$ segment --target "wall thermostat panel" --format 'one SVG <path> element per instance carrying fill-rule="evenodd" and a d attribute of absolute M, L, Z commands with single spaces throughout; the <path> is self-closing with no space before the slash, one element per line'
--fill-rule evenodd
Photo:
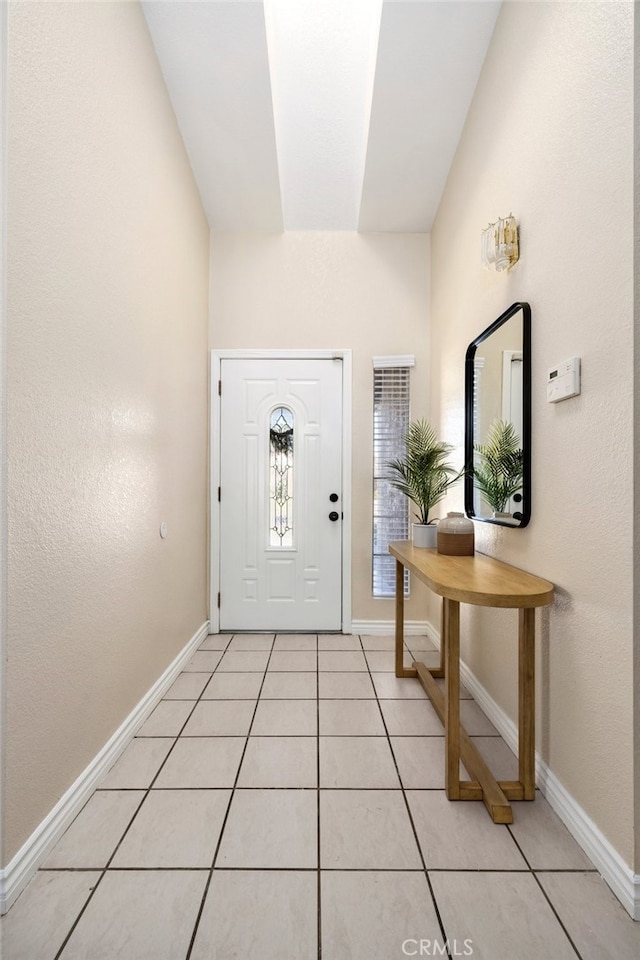
<path fill-rule="evenodd" d="M 581 362 L 579 357 L 574 357 L 548 370 L 547 382 L 547 401 L 553 403 L 562 401 L 581 394 L 580 371 Z"/>

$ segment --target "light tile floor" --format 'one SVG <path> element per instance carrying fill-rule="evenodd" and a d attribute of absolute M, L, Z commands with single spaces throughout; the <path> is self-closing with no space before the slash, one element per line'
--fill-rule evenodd
<path fill-rule="evenodd" d="M 344 960 L 389 960 L 424 956 L 465 956 L 480 960 L 631 960 L 640 956 L 640 925 L 631 921 L 544 799 L 514 805 L 514 825 L 495 826 L 480 803 L 450 803 L 444 795 L 444 732 L 418 682 L 393 676 L 393 638 L 258 634 L 211 636 L 205 641 L 0 924 L 2 960 Z M 464 722 L 499 779 L 516 777 L 516 758 L 464 690 Z M 427 639 L 408 637 L 406 659 L 438 659 Z"/>

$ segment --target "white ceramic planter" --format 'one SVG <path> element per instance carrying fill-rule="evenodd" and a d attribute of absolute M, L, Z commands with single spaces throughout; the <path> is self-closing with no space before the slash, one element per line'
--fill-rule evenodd
<path fill-rule="evenodd" d="M 412 523 L 412 538 L 414 547 L 425 548 L 436 548 L 437 524 L 424 524 Z"/>

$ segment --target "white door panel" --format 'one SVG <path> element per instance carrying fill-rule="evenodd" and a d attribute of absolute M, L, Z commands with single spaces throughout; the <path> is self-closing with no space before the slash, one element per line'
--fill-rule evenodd
<path fill-rule="evenodd" d="M 342 367 L 340 360 L 222 359 L 221 372 L 220 629 L 275 630 L 336 630 L 342 628 L 341 581 L 342 521 L 328 519 L 333 510 L 341 519 Z M 280 425 L 292 419 L 291 451 L 275 461 L 270 430 L 272 418 Z M 274 507 L 277 491 L 283 506 Z M 339 495 L 336 504 L 329 500 L 330 493 Z"/>

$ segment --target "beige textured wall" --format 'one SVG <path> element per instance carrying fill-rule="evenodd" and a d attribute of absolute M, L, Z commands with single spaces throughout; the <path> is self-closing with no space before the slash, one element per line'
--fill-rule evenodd
<path fill-rule="evenodd" d="M 640 162 L 640 125 L 636 120 L 634 127 L 634 242 L 634 381 L 634 423 L 640 423 L 640 335 Z M 634 647 L 635 652 L 634 675 L 634 732 L 636 748 L 634 754 L 635 810 L 636 835 L 635 842 L 635 856 L 636 872 L 639 872 L 640 856 L 640 643 L 635 642 Z M 634 15 L 634 104 L 640 105 L 640 18 Z M 640 542 L 640 489 L 636 482 L 635 487 L 634 520 L 634 545 Z M 634 477 L 640 477 L 640 432 L 636 429 L 634 433 Z M 640 596 L 640 551 L 634 549 L 634 596 Z M 633 621 L 635 638 L 640 636 L 640 605 L 634 602 Z"/>
<path fill-rule="evenodd" d="M 7 698 L 5 863 L 13 855 L 206 618 L 206 497 L 208 229 L 140 7 L 131 3 L 11 3 L 9 24 L 8 341 L 9 595 Z M 168 523 L 168 539 L 159 538 L 159 523 Z"/>
<path fill-rule="evenodd" d="M 372 417 L 372 356 L 416 354 L 416 365 L 412 372 L 412 415 L 418 417 L 426 414 L 429 289 L 428 267 L 429 241 L 426 235 L 362 235 L 346 232 L 291 232 L 280 235 L 212 234 L 211 257 L 211 321 L 210 342 L 212 348 L 314 349 L 327 348 L 351 348 L 353 352 L 353 414 L 352 615 L 354 619 L 393 619 L 393 601 L 371 597 Z M 416 584 L 406 612 L 411 619 L 426 618 L 424 594 Z"/>
<path fill-rule="evenodd" d="M 516 299 L 531 303 L 533 334 L 533 488 L 531 525 L 523 531 L 476 523 L 477 548 L 554 581 L 558 589 L 554 608 L 538 617 L 538 749 L 555 774 L 629 864 L 633 863 L 634 834 L 632 633 L 632 402 L 633 398 L 632 179 L 632 5 L 628 3 L 535 3 L 504 4 L 432 234 L 432 411 L 446 438 L 459 445 L 463 442 L 463 360 L 467 343 Z M 464 656 L 475 674 L 512 718 L 516 718 L 516 618 L 513 612 L 478 611 L 466 617 L 479 632 L 478 642 L 464 644 Z M 480 261 L 480 232 L 487 223 L 512 211 L 520 223 L 521 260 L 507 275 L 483 272 Z M 546 369 L 574 354 L 583 358 L 582 396 L 557 405 L 545 402 Z"/>

